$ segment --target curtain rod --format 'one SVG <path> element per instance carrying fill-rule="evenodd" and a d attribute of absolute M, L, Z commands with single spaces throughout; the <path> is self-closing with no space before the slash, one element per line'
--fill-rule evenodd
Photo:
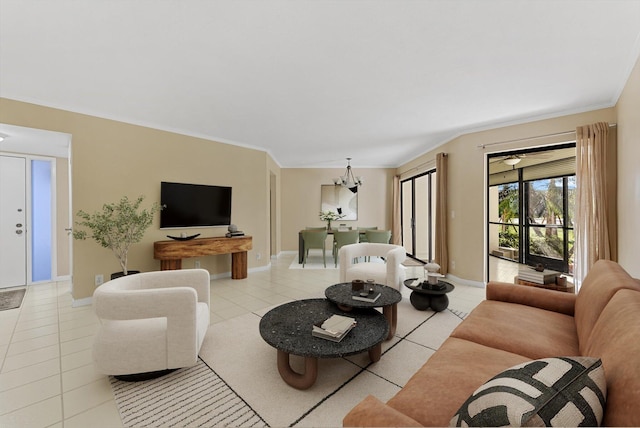
<path fill-rule="evenodd" d="M 477 148 L 484 148 L 489 146 L 506 144 L 519 142 L 523 141 L 527 141 L 545 138 L 566 135 L 575 134 L 575 130 L 570 131 L 566 131 L 562 132 L 543 135 L 539 136 L 522 138 L 520 139 L 510 140 L 498 142 L 489 143 L 478 145 Z M 617 126 L 616 122 L 608 125 L 610 127 L 615 127 Z"/>

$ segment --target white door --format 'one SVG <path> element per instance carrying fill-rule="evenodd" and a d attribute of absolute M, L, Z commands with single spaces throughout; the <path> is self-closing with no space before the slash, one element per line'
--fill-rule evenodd
<path fill-rule="evenodd" d="M 27 281 L 26 202 L 26 159 L 18 157 L 0 156 L 0 288 L 26 285 Z"/>

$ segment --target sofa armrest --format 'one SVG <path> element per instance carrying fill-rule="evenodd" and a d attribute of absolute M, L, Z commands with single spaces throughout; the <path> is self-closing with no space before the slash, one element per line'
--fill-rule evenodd
<path fill-rule="evenodd" d="M 423 426 L 410 417 L 387 405 L 371 395 L 369 395 L 346 415 L 343 420 L 343 427 L 369 426 L 388 427 Z"/>
<path fill-rule="evenodd" d="M 552 290 L 522 285 L 498 282 L 488 282 L 486 289 L 486 299 L 511 303 L 520 304 L 573 316 L 576 298 L 575 294 L 560 292 Z"/>

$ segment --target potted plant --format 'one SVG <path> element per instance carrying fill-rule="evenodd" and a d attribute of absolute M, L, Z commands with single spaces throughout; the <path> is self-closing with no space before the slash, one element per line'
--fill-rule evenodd
<path fill-rule="evenodd" d="M 121 273 L 112 274 L 112 279 L 118 276 L 126 275 L 130 273 L 127 269 L 128 252 L 131 245 L 141 241 L 145 232 L 152 223 L 154 214 L 163 208 L 158 203 L 154 203 L 150 209 L 140 209 L 144 196 L 139 196 L 135 201 L 131 201 L 125 196 L 117 203 L 104 204 L 102 209 L 90 214 L 82 210 L 78 211 L 77 216 L 80 220 L 76 221 L 77 226 L 85 227 L 90 230 L 74 230 L 73 235 L 75 239 L 83 240 L 90 237 L 103 247 L 112 250 L 119 262 L 122 269 Z"/>
<path fill-rule="evenodd" d="M 343 214 L 339 214 L 336 212 L 330 210 L 326 210 L 324 211 L 320 211 L 320 219 L 327 222 L 327 230 L 331 230 L 331 221 L 340 219 L 346 216 Z"/>

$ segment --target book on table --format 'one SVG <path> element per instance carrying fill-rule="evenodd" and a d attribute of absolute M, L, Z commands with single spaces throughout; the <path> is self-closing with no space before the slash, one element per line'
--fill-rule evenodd
<path fill-rule="evenodd" d="M 556 279 L 561 273 L 556 271 L 549 270 L 545 270 L 541 272 L 536 271 L 531 268 L 522 269 L 521 267 L 518 272 L 518 277 L 523 280 L 540 284 L 546 284 L 555 283 Z"/>
<path fill-rule="evenodd" d="M 380 297 L 381 293 L 380 292 L 373 294 L 374 293 L 369 293 L 365 296 L 361 296 L 360 294 L 356 294 L 351 297 L 353 298 L 351 299 L 365 302 L 374 303 Z"/>
<path fill-rule="evenodd" d="M 312 331 L 313 336 L 337 342 L 340 342 L 356 324 L 356 320 L 353 318 L 335 314 L 319 325 L 314 325 Z"/>

